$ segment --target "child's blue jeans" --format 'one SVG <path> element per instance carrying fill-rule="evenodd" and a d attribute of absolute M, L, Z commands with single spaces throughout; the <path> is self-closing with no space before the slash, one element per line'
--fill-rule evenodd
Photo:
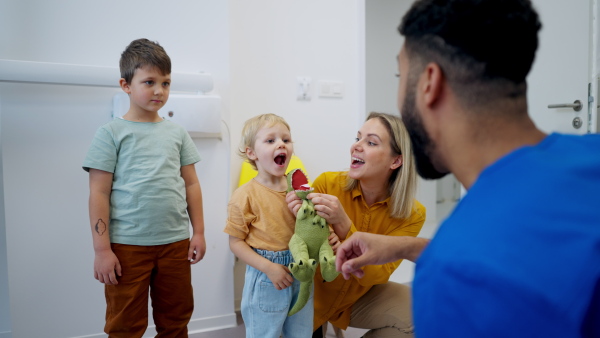
<path fill-rule="evenodd" d="M 278 338 L 282 336 L 286 338 L 312 338 L 314 309 L 312 290 L 307 304 L 297 313 L 288 318 L 287 313 L 296 300 L 300 289 L 300 282 L 294 279 L 293 285 L 282 290 L 276 289 L 266 274 L 248 265 L 246 269 L 245 280 L 241 304 L 241 311 L 246 330 L 246 338 Z M 253 249 L 260 255 L 275 263 L 287 266 L 293 259 L 289 250 L 276 252 L 257 249 Z"/>

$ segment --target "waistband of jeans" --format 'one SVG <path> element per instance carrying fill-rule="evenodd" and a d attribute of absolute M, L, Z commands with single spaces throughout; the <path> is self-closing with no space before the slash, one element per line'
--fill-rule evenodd
<path fill-rule="evenodd" d="M 273 259 L 280 258 L 287 258 L 291 257 L 291 253 L 289 250 L 277 251 L 272 251 L 260 249 L 252 248 L 253 250 L 263 257 L 264 257 L 271 260 Z"/>

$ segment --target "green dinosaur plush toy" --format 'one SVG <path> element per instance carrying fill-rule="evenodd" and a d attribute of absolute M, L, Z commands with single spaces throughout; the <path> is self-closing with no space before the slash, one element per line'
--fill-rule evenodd
<path fill-rule="evenodd" d="M 335 268 L 335 257 L 328 240 L 329 234 L 329 228 L 325 219 L 317 215 L 313 203 L 305 197 L 314 190 L 308 184 L 307 176 L 299 169 L 294 169 L 287 174 L 288 192 L 293 190 L 302 201 L 302 205 L 298 211 L 296 217 L 295 232 L 289 243 L 289 248 L 294 260 L 288 267 L 294 277 L 301 282 L 300 291 L 296 302 L 288 312 L 288 316 L 295 314 L 305 306 L 310 296 L 315 272 L 318 264 L 320 264 L 323 278 L 328 282 L 334 280 L 339 274 Z"/>

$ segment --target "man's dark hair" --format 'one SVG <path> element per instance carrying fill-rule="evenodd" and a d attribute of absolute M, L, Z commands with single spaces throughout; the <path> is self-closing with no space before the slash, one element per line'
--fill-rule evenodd
<path fill-rule="evenodd" d="M 147 39 L 138 39 L 131 42 L 123 52 L 121 55 L 120 66 L 121 77 L 124 78 L 127 83 L 131 83 L 133 77 L 136 69 L 148 66 L 157 68 L 163 75 L 171 74 L 171 60 L 163 48 L 156 42 L 151 41 Z"/>
<path fill-rule="evenodd" d="M 526 84 L 525 79 L 531 68 L 538 45 L 538 32 L 541 26 L 538 16 L 529 0 L 417 0 L 403 19 L 398 29 L 405 38 L 405 50 L 411 63 L 411 68 L 420 67 L 419 73 L 428 62 L 435 62 L 440 66 L 450 85 L 454 88 L 456 93 L 468 103 L 482 103 L 492 97 L 518 97 L 526 95 Z"/>

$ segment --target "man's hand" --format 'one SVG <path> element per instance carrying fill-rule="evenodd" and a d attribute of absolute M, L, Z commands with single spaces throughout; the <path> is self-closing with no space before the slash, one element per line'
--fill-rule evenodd
<path fill-rule="evenodd" d="M 345 279 L 349 279 L 351 274 L 361 279 L 364 275 L 364 271 L 361 268 L 367 265 L 379 265 L 395 261 L 401 259 L 407 259 L 414 262 L 419 256 L 429 242 L 427 239 L 404 236 L 389 236 L 360 232 L 356 232 L 349 237 L 337 250 L 336 265 L 336 269 L 341 272 Z"/>

